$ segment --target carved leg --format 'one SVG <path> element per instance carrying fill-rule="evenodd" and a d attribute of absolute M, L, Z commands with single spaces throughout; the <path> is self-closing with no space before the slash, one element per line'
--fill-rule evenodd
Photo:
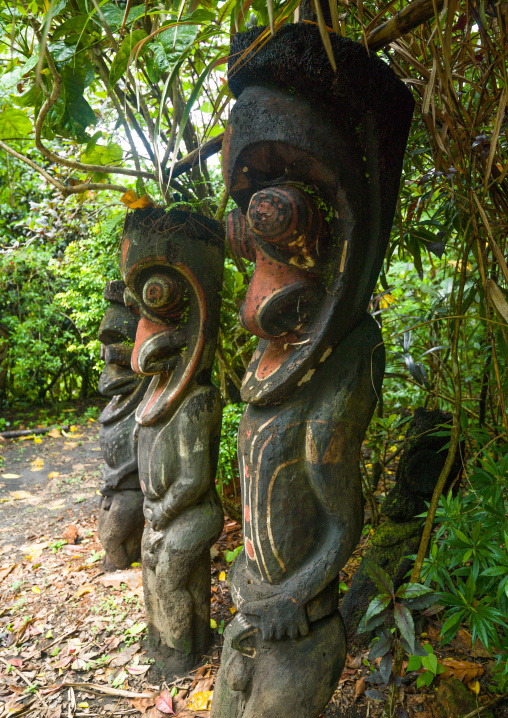
<path fill-rule="evenodd" d="M 311 624 L 309 635 L 293 640 L 288 638 L 280 641 L 264 641 L 259 632 L 249 633 L 245 619 L 240 615 L 235 618 L 226 631 L 221 666 L 216 681 L 210 718 L 292 718 L 297 715 L 319 715 L 331 697 L 342 672 L 346 657 L 346 637 L 341 616 L 338 612 Z M 242 652 L 232 647 L 237 646 Z"/>
<path fill-rule="evenodd" d="M 106 554 L 103 565 L 106 571 L 111 571 L 128 568 L 133 562 L 138 560 L 141 554 L 141 540 L 144 526 L 143 505 L 143 493 L 138 490 L 124 490 L 116 492 L 113 497 L 104 497 L 99 510 L 98 523 L 98 535 Z"/>
<path fill-rule="evenodd" d="M 143 537 L 143 577 L 146 615 L 150 647 L 166 677 L 188 671 L 208 646 L 210 635 L 210 563 L 209 548 L 222 529 L 222 510 L 211 502 L 190 509 L 176 519 L 162 532 L 154 532 L 148 524 Z"/>

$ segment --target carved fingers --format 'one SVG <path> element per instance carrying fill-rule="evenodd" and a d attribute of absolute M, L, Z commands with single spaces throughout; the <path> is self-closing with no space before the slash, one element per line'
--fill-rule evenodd
<path fill-rule="evenodd" d="M 297 604 L 295 600 L 282 593 L 266 600 L 246 604 L 242 607 L 242 612 L 250 623 L 261 631 L 264 640 L 280 640 L 286 636 L 295 639 L 300 635 L 305 636 L 310 631 L 305 607 Z"/>

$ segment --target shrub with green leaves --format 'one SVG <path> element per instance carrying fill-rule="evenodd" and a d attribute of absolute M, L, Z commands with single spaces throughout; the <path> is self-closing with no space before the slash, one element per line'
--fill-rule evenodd
<path fill-rule="evenodd" d="M 469 475 L 469 491 L 462 495 L 441 497 L 436 517 L 439 526 L 431 546 L 430 553 L 423 566 L 422 577 L 427 585 L 434 585 L 439 591 L 438 602 L 445 606 L 444 619 L 441 635 L 444 643 L 449 642 L 456 634 L 463 622 L 471 632 L 473 644 L 477 637 L 496 656 L 501 684 L 506 687 L 508 683 L 508 631 L 507 626 L 508 600 L 508 454 L 502 445 L 500 457 L 485 453 L 478 466 L 472 466 Z"/>
<path fill-rule="evenodd" d="M 358 633 L 375 631 L 369 654 L 369 660 L 373 661 L 381 657 L 379 668 L 366 677 L 366 682 L 384 687 L 391 686 L 387 702 L 387 713 L 392 716 L 398 695 L 398 690 L 401 684 L 401 670 L 404 654 L 428 657 L 428 653 L 416 639 L 412 610 L 427 608 L 437 600 L 434 592 L 427 586 L 416 583 L 405 583 L 395 591 L 391 577 L 382 568 L 367 561 L 365 565 L 367 573 L 379 592 L 370 603 L 358 629 Z M 384 700 L 384 694 L 379 690 L 375 688 L 366 691 L 366 696 L 374 700 Z M 393 624 L 393 628 L 388 627 Z"/>

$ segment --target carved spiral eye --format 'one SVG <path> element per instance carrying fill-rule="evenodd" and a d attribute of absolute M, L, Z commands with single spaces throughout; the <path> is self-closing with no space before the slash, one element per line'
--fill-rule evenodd
<path fill-rule="evenodd" d="M 174 278 L 163 275 L 154 275 L 145 283 L 142 294 L 145 305 L 155 313 L 160 315 L 168 319 L 174 319 L 179 317 L 183 309 L 185 297 L 185 288 L 182 283 Z"/>

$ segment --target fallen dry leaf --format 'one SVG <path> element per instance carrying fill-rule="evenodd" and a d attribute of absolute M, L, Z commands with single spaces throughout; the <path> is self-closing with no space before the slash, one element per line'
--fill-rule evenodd
<path fill-rule="evenodd" d="M 355 686 L 355 695 L 354 699 L 355 701 L 359 698 L 365 693 L 366 689 L 365 677 L 362 676 L 359 680 L 356 681 Z"/>
<path fill-rule="evenodd" d="M 141 713 L 145 713 L 148 708 L 154 705 L 155 698 L 136 698 L 130 700 L 130 705 Z"/>
<path fill-rule="evenodd" d="M 77 526 L 73 525 L 69 525 L 62 533 L 62 539 L 66 539 L 70 544 L 76 544 L 78 536 L 78 530 Z"/>
<path fill-rule="evenodd" d="M 0 582 L 9 575 L 12 571 L 17 565 L 18 564 L 14 563 L 4 567 L 0 568 Z"/>
<path fill-rule="evenodd" d="M 57 471 L 53 471 L 49 473 L 48 476 L 49 479 L 57 478 L 61 474 Z"/>
<path fill-rule="evenodd" d="M 97 580 L 107 587 L 111 587 L 120 591 L 122 584 L 125 584 L 129 590 L 140 597 L 143 597 L 142 576 L 141 569 L 128 569 L 130 570 L 120 571 L 102 576 Z"/>
<path fill-rule="evenodd" d="M 21 475 L 16 474 L 12 473 L 4 473 L 6 474 L 2 474 L 2 478 L 9 480 L 21 478 Z"/>
<path fill-rule="evenodd" d="M 470 655 L 475 658 L 491 658 L 491 654 L 489 652 L 478 638 L 477 638 L 473 647 L 471 650 Z"/>
<path fill-rule="evenodd" d="M 443 678 L 449 677 L 453 677 L 461 681 L 469 683 L 484 673 L 484 668 L 479 664 L 463 661 L 451 659 L 443 659 L 441 662 L 447 670 L 442 675 Z"/>
<path fill-rule="evenodd" d="M 53 438 L 59 438 L 61 435 L 61 433 L 59 429 L 55 427 L 50 431 L 49 431 L 47 435 Z"/>
<path fill-rule="evenodd" d="M 18 658 L 10 658 L 12 659 L 7 659 L 7 663 L 8 663 L 13 666 L 19 668 L 21 668 L 23 664 L 23 660 Z"/>
<path fill-rule="evenodd" d="M 158 710 L 164 714 L 174 714 L 172 697 L 169 690 L 166 690 L 157 697 L 155 701 L 155 706 Z"/>
<path fill-rule="evenodd" d="M 145 209 L 148 207 L 156 205 L 151 198 L 146 194 L 138 199 L 137 194 L 132 190 L 128 190 L 120 199 L 120 201 L 127 205 L 131 209 Z"/>
<path fill-rule="evenodd" d="M 159 710 L 155 707 L 150 707 L 152 708 L 149 708 L 145 714 L 144 713 L 145 718 L 166 718 L 166 714 Z"/>
<path fill-rule="evenodd" d="M 90 584 L 85 584 L 85 585 L 81 587 L 75 592 L 74 597 L 79 598 L 85 595 L 94 591 L 94 586 Z"/>
<path fill-rule="evenodd" d="M 362 664 L 362 660 L 361 656 L 358 656 L 354 657 L 348 656 L 348 659 L 346 663 L 346 667 L 352 669 L 357 669 L 361 668 Z"/>
<path fill-rule="evenodd" d="M 139 643 L 136 643 L 131 646 L 120 653 L 115 655 L 112 659 L 110 663 L 110 667 L 120 667 L 126 665 L 130 661 L 131 661 L 135 654 L 139 651 L 140 647 Z"/>
<path fill-rule="evenodd" d="M 32 498 L 32 494 L 26 491 L 20 490 L 18 491 L 10 492 L 9 495 L 12 501 L 13 500 L 23 500 L 27 499 Z"/>
<path fill-rule="evenodd" d="M 133 675 L 142 675 L 148 671 L 150 667 L 149 663 L 148 665 L 127 666 L 126 668 L 127 672 Z"/>
<path fill-rule="evenodd" d="M 213 691 L 202 691 L 194 694 L 189 700 L 187 706 L 187 710 L 192 711 L 210 710 L 213 695 Z"/>
<path fill-rule="evenodd" d="M 44 465 L 44 461 L 42 458 L 38 457 L 31 462 L 31 466 L 30 471 L 33 472 L 41 471 Z"/>

